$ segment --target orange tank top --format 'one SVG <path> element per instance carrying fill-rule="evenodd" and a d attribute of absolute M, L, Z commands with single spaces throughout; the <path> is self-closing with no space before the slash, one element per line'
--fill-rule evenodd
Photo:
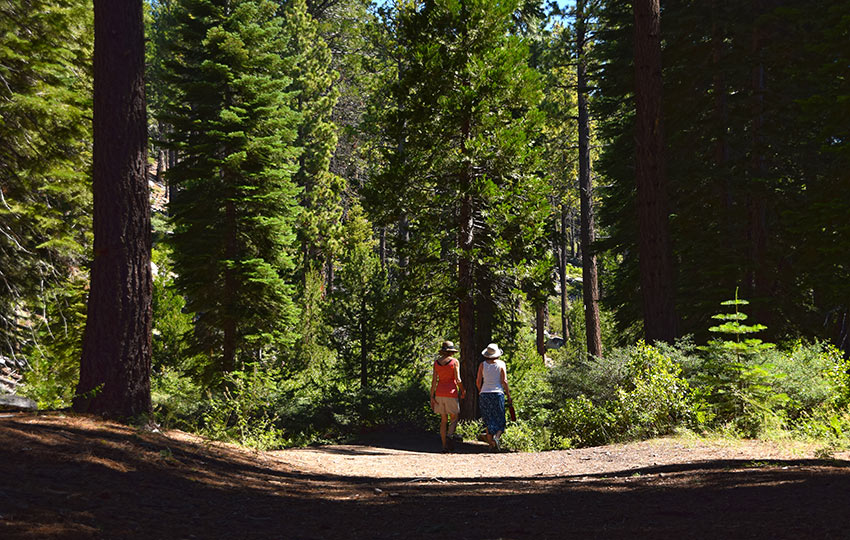
<path fill-rule="evenodd" d="M 435 368 L 438 379 L 438 383 L 434 394 L 439 397 L 451 397 L 456 398 L 458 395 L 457 387 L 455 383 L 455 367 L 459 361 L 450 357 L 450 361 L 442 366 L 439 361 L 435 361 Z"/>

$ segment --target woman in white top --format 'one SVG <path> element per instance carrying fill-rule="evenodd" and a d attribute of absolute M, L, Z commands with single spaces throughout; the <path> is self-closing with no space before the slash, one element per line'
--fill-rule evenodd
<path fill-rule="evenodd" d="M 496 343 L 491 343 L 482 353 L 485 359 L 479 366 L 476 381 L 479 392 L 479 408 L 487 429 L 487 441 L 492 450 L 500 450 L 500 438 L 506 428 L 505 411 L 505 401 L 511 402 L 510 391 L 507 380 L 505 363 L 499 359 L 503 352 Z"/>

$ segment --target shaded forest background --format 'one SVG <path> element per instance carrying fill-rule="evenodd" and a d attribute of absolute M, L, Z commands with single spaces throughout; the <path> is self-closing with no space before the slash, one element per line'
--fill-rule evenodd
<path fill-rule="evenodd" d="M 433 423 L 426 399 L 431 363 L 441 340 L 459 341 L 467 381 L 486 343 L 496 341 L 504 348 L 520 420 L 509 428 L 505 445 L 525 451 L 654 436 L 677 428 L 714 429 L 747 436 L 771 434 L 825 437 L 842 446 L 850 432 L 848 361 L 850 158 L 849 2 L 843 1 L 662 2 L 660 115 L 653 124 L 663 136 L 659 168 L 666 208 L 656 233 L 668 236 L 668 269 L 642 252 L 643 208 L 636 181 L 641 147 L 634 13 L 631 3 L 581 0 L 566 8 L 522 1 L 445 0 L 374 5 L 360 0 L 262 1 L 169 0 L 144 3 L 149 186 L 152 196 L 153 323 L 151 379 L 154 417 L 161 423 L 265 448 L 339 439 L 378 425 Z M 90 3 L 76 0 L 14 0 L 0 5 L 0 344 L 3 363 L 25 375 L 23 391 L 45 408 L 67 408 L 76 397 L 94 247 L 92 182 L 94 21 Z M 475 398 L 464 402 L 464 417 L 475 418 Z M 665 314 L 652 311 L 661 297 L 671 299 Z M 647 271 L 663 276 L 648 293 Z"/>

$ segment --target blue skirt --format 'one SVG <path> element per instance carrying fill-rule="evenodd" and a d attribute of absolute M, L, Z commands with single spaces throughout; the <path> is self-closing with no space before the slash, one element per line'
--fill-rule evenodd
<path fill-rule="evenodd" d="M 505 408 L 505 397 L 503 393 L 488 392 L 479 394 L 479 406 L 481 414 L 488 431 L 491 435 L 495 435 L 497 432 L 504 431 L 506 427 Z"/>

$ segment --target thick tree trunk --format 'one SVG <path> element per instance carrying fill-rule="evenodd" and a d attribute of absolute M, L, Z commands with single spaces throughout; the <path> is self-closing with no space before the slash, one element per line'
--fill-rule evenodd
<path fill-rule="evenodd" d="M 569 307 L 566 274 L 566 267 L 567 257 L 566 253 L 567 235 L 567 213 L 562 205 L 561 210 L 561 227 L 559 257 L 559 274 L 561 294 L 560 295 L 561 320 L 562 336 L 565 341 L 568 341 L 570 337 L 570 331 L 568 321 Z"/>
<path fill-rule="evenodd" d="M 599 301 L 598 274 L 596 256 L 592 246 L 595 241 L 595 224 L 593 202 L 593 189 L 590 166 L 589 119 L 587 105 L 587 84 L 585 52 L 586 15 L 584 11 L 585 1 L 579 0 L 577 4 L 576 35 L 578 49 L 577 76 L 578 89 L 577 94 L 578 99 L 579 171 L 583 289 L 583 293 L 586 333 L 587 355 L 601 358 L 602 352 Z"/>
<path fill-rule="evenodd" d="M 752 107 L 750 169 L 750 180 L 747 195 L 749 262 L 749 269 L 747 280 L 749 298 L 753 305 L 753 317 L 756 322 L 772 327 L 768 305 L 771 296 L 770 292 L 767 255 L 768 229 L 767 222 L 767 194 L 763 186 L 767 172 L 765 160 L 764 117 L 765 73 L 764 66 L 760 59 L 762 46 L 762 33 L 758 20 L 764 10 L 763 1 L 755 0 L 753 4 L 753 18 L 752 51 L 754 62 L 752 70 Z"/>
<path fill-rule="evenodd" d="M 121 418 L 151 413 L 150 386 L 152 314 L 151 307 L 152 292 L 149 188 L 146 177 L 147 147 L 147 125 L 144 85 L 144 36 L 141 0 L 122 2 L 95 0 L 94 99 L 93 134 L 94 256 L 77 395 L 74 400 L 74 410 Z"/>
<path fill-rule="evenodd" d="M 669 231 L 662 121 L 662 86 L 659 0 L 637 0 L 633 3 L 635 23 L 636 128 L 636 162 L 637 212 L 639 232 L 639 264 L 645 335 L 647 341 L 674 341 L 677 333 L 677 319 L 675 314 L 672 254 Z"/>

